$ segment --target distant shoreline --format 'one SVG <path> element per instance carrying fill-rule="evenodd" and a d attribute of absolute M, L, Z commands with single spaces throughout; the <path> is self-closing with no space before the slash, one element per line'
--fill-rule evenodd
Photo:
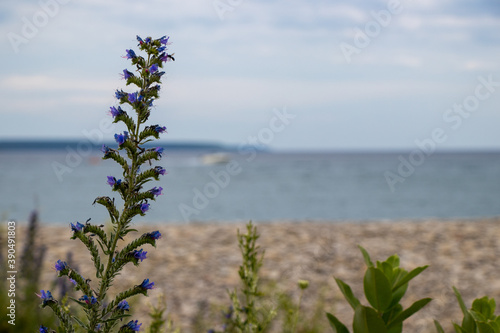
<path fill-rule="evenodd" d="M 268 152 L 286 154 L 324 154 L 347 155 L 390 155 L 407 154 L 411 152 L 413 148 L 403 149 L 331 149 L 272 149 L 266 146 L 243 146 L 214 142 L 196 141 L 176 142 L 159 140 L 152 144 L 146 142 L 145 147 L 155 147 L 160 146 L 167 150 L 176 151 L 233 152 L 240 152 L 246 149 L 255 149 L 261 152 Z M 94 139 L 82 138 L 80 139 L 46 139 L 42 140 L 30 139 L 23 140 L 15 139 L 0 139 L 0 152 L 6 151 L 31 150 L 66 150 L 68 147 L 73 149 L 89 147 L 96 151 L 100 151 L 103 144 L 110 146 L 116 145 L 115 141 L 108 141 L 96 143 Z M 500 149 L 486 149 L 455 149 L 437 150 L 434 154 L 500 154 Z"/>

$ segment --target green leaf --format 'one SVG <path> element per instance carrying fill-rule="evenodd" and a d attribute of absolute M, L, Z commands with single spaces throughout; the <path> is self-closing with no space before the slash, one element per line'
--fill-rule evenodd
<path fill-rule="evenodd" d="M 378 315 L 374 309 L 360 305 L 356 308 L 354 316 L 353 325 L 353 329 L 354 333 L 387 333 L 387 329 L 382 319 Z"/>
<path fill-rule="evenodd" d="M 456 297 L 462 311 L 464 315 L 468 312 L 467 308 L 457 288 L 453 287 L 452 287 L 454 291 Z"/>
<path fill-rule="evenodd" d="M 465 330 L 457 324 L 455 323 L 453 323 L 454 328 L 456 333 L 468 333 L 470 332 Z M 475 331 L 471 331 L 470 333 L 475 333 Z"/>
<path fill-rule="evenodd" d="M 483 314 L 478 312 L 474 310 L 470 310 L 469 312 L 472 316 L 476 322 L 486 322 L 487 320 L 487 319 Z"/>
<path fill-rule="evenodd" d="M 494 302 L 490 302 L 490 300 L 487 296 L 484 296 L 484 297 L 477 299 L 474 300 L 472 304 L 472 310 L 476 311 L 484 316 L 486 320 L 490 319 L 494 316 L 494 312 L 496 305 L 494 299 L 491 299 Z"/>
<path fill-rule="evenodd" d="M 436 320 L 434 320 L 434 324 L 438 333 L 445 333 L 444 329 L 442 327 L 438 321 Z"/>
<path fill-rule="evenodd" d="M 429 298 L 425 298 L 415 302 L 408 308 L 404 310 L 389 323 L 388 324 L 387 328 L 390 328 L 401 323 L 408 318 L 417 312 L 430 302 L 433 299 Z"/>
<path fill-rule="evenodd" d="M 390 310 L 386 310 L 382 315 L 382 318 L 385 324 L 390 322 L 400 314 L 403 310 L 403 308 L 401 304 L 397 304 L 393 307 L 390 307 Z"/>
<path fill-rule="evenodd" d="M 412 279 L 418 275 L 423 271 L 428 268 L 428 264 L 424 266 L 418 267 L 412 270 L 399 281 L 393 286 L 392 290 L 396 290 L 397 289 L 401 286 L 407 283 Z"/>
<path fill-rule="evenodd" d="M 393 287 L 401 281 L 408 273 L 406 270 L 399 267 L 397 267 L 393 269 L 392 275 L 392 279 L 390 279 L 391 285 Z"/>
<path fill-rule="evenodd" d="M 390 282 L 391 282 L 394 277 L 395 270 L 394 270 L 392 265 L 390 263 L 384 262 L 381 263 L 377 262 L 377 268 L 381 270 Z"/>
<path fill-rule="evenodd" d="M 385 262 L 389 264 L 394 268 L 395 268 L 399 267 L 400 263 L 400 261 L 399 256 L 395 254 L 395 255 L 390 256 Z"/>
<path fill-rule="evenodd" d="M 372 262 L 368 253 L 362 246 L 358 245 L 358 247 L 361 251 L 364 258 L 365 264 L 369 267 L 374 267 L 373 263 Z"/>
<path fill-rule="evenodd" d="M 329 323 L 334 332 L 335 333 L 349 333 L 349 331 L 346 327 L 346 326 L 341 323 L 335 316 L 330 313 L 326 313 Z"/>
<path fill-rule="evenodd" d="M 88 329 L 87 325 L 82 322 L 79 318 L 75 316 L 71 316 L 73 320 L 74 319 L 83 329 Z"/>
<path fill-rule="evenodd" d="M 476 332 L 476 322 L 472 314 L 468 311 L 467 310 L 462 321 L 462 328 L 463 328 L 465 332 L 469 332 L 474 333 Z"/>
<path fill-rule="evenodd" d="M 477 325 L 478 333 L 495 333 L 495 331 L 488 323 L 484 322 L 478 322 Z"/>
<path fill-rule="evenodd" d="M 381 312 L 385 311 L 391 303 L 392 299 L 392 293 L 390 284 L 387 278 L 382 271 L 378 269 L 373 267 L 369 267 L 366 272 L 364 278 L 364 290 L 366 297 L 370 304 L 377 310 Z"/>
<path fill-rule="evenodd" d="M 341 280 L 336 278 L 335 279 L 335 280 L 339 288 L 343 294 L 345 298 L 349 303 L 353 309 L 354 310 L 360 305 L 360 301 L 355 297 L 349 285 L 348 285 Z"/>
<path fill-rule="evenodd" d="M 399 288 L 396 290 L 392 292 L 392 300 L 391 304 L 389 308 L 391 308 L 397 304 L 399 303 L 399 302 L 405 294 L 408 288 L 408 284 L 404 284 L 406 285 L 403 285 Z"/>

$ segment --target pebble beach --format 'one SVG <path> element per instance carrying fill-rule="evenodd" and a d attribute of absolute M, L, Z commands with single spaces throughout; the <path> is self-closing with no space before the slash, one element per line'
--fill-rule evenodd
<path fill-rule="evenodd" d="M 299 294 L 298 279 L 310 280 L 310 285 L 303 295 L 302 308 L 305 314 L 312 313 L 320 302 L 325 311 L 332 312 L 349 327 L 352 320 L 352 311 L 340 292 L 333 277 L 340 278 L 351 286 L 355 295 L 365 304 L 362 283 L 365 265 L 357 245 L 363 246 L 370 254 L 373 260 L 384 260 L 390 255 L 399 254 L 402 268 L 410 270 L 418 266 L 429 265 L 428 269 L 412 281 L 402 304 L 406 308 L 419 298 L 432 297 L 433 301 L 405 323 L 405 332 L 435 332 L 433 320 L 438 319 L 446 331 L 451 331 L 451 321 L 460 321 L 462 317 L 452 289 L 456 285 L 469 307 L 474 298 L 487 295 L 500 301 L 499 259 L 500 255 L 500 218 L 468 220 L 410 220 L 357 222 L 277 221 L 256 223 L 260 236 L 258 243 L 265 252 L 264 264 L 261 270 L 262 285 L 274 285 L 273 291 L 286 293 L 296 300 Z M 174 321 L 174 325 L 189 333 L 194 318 L 230 304 L 227 291 L 239 286 L 238 268 L 241 261 L 236 235 L 238 229 L 245 233 L 245 223 L 201 224 L 192 223 L 179 225 L 136 226 L 140 233 L 159 229 L 163 236 L 158 242 L 156 249 L 146 245 L 147 258 L 138 268 L 130 264 L 114 283 L 125 288 L 141 283 L 146 277 L 155 282 L 156 288 L 150 292 L 150 298 L 139 297 L 132 308 L 139 309 L 138 318 L 147 324 L 147 304 L 163 294 L 167 302 L 167 312 Z M 69 227 L 42 225 L 39 230 L 39 239 L 49 239 L 46 257 L 43 263 L 42 288 L 51 284 L 55 277 L 54 264 L 58 259 L 66 260 L 68 251 L 72 252 L 72 259 L 79 272 L 92 276 L 94 269 L 87 250 L 78 240 L 70 240 L 71 232 Z M 220 318 L 207 318 L 215 326 L 220 322 Z M 22 247 L 23 238 L 19 236 L 18 241 Z"/>

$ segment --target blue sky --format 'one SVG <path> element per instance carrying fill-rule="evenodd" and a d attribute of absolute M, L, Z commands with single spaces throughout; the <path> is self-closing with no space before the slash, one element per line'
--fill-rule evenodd
<path fill-rule="evenodd" d="M 170 51 L 175 53 L 176 61 L 168 63 L 161 96 L 151 118 L 152 122 L 167 126 L 169 134 L 165 138 L 170 141 L 203 140 L 232 144 L 248 143 L 253 140 L 277 149 L 323 150 L 374 149 L 415 149 L 417 141 L 434 140 L 437 149 L 498 149 L 500 145 L 500 4 L 496 1 L 326 1 L 196 0 L 192 1 L 72 0 L 4 1 L 0 4 L 0 99 L 0 138 L 85 138 L 85 133 L 101 133 L 108 139 L 124 128 L 99 128 L 100 122 L 109 118 L 107 112 L 115 103 L 114 90 L 124 86 L 118 74 L 130 65 L 121 57 L 127 49 L 136 47 L 135 35 L 159 37 L 169 35 L 171 39 Z M 287 122 L 277 125 L 277 114 L 288 114 Z M 439 141 L 432 137 L 437 129 L 444 133 Z"/>

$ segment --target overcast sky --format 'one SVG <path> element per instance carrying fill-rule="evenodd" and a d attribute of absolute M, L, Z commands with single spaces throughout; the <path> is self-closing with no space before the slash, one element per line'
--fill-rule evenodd
<path fill-rule="evenodd" d="M 0 8 L 0 60 L 0 138 L 85 138 L 84 133 L 98 131 L 101 120 L 108 118 L 109 107 L 115 105 L 114 90 L 124 85 L 118 74 L 130 64 L 124 59 L 125 49 L 136 48 L 135 35 L 154 37 L 170 36 L 169 52 L 175 52 L 176 61 L 167 63 L 161 94 L 150 121 L 167 126 L 168 134 L 165 138 L 172 141 L 203 140 L 228 144 L 261 143 L 277 149 L 414 149 L 419 141 L 432 140 L 439 149 L 499 149 L 500 144 L 500 4 L 497 0 L 445 1 L 420 0 L 409 1 L 201 0 L 166 1 L 98 0 L 1 1 Z M 118 126 L 111 131 L 101 129 L 106 139 L 124 129 Z"/>

